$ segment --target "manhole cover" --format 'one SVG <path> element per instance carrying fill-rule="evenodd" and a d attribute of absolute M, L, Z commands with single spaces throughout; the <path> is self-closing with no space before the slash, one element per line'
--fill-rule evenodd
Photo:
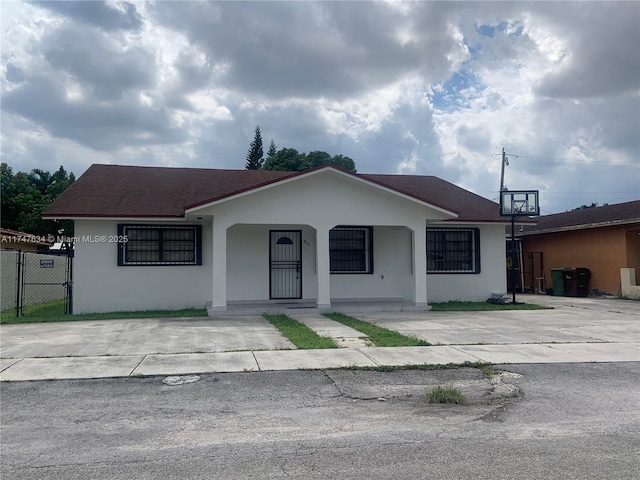
<path fill-rule="evenodd" d="M 162 382 L 163 383 L 170 386 L 174 386 L 186 384 L 191 383 L 198 381 L 202 377 L 195 375 L 191 375 L 187 376 L 169 376 L 163 379 Z"/>

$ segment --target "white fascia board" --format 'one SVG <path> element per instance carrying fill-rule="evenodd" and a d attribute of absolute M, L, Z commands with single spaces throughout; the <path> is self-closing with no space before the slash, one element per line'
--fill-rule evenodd
<path fill-rule="evenodd" d="M 199 210 L 230 201 L 265 190 L 269 189 L 311 176 L 326 172 L 340 175 L 353 181 L 362 183 L 376 188 L 414 203 L 430 208 L 453 218 L 457 218 L 458 214 L 420 200 L 392 189 L 357 176 L 343 172 L 330 166 L 274 182 L 267 185 L 249 190 L 192 208 L 185 210 L 185 215 L 193 214 Z"/>

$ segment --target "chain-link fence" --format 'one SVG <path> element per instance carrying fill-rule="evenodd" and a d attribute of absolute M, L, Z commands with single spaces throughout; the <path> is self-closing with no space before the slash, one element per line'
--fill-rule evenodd
<path fill-rule="evenodd" d="M 1 308 L 3 315 L 27 316 L 37 317 L 62 315 L 71 313 L 71 305 L 72 283 L 71 279 L 72 267 L 72 255 L 55 255 L 32 252 L 9 251 L 5 250 L 1 252 L 2 268 L 1 276 L 2 286 Z"/>
<path fill-rule="evenodd" d="M 20 251 L 8 250 L 0 250 L 0 303 L 0 309 L 4 312 L 10 313 L 11 311 L 15 312 L 19 301 L 20 269 L 21 255 Z"/>

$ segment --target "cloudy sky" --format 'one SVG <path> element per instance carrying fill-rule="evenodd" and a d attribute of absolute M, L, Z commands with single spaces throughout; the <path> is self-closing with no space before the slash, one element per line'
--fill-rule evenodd
<path fill-rule="evenodd" d="M 510 154 L 504 180 L 509 189 L 540 189 L 542 213 L 555 213 L 593 202 L 613 204 L 640 198 L 640 2 L 304 2 L 115 2 L 1 1 L 1 156 L 15 171 L 54 170 L 61 165 L 78 176 L 94 163 L 242 169 L 256 125 L 260 125 L 266 149 L 272 137 L 278 148 L 289 147 L 304 152 L 320 150 L 353 158 L 359 172 L 435 175 L 491 199 L 498 199 L 502 147 Z"/>

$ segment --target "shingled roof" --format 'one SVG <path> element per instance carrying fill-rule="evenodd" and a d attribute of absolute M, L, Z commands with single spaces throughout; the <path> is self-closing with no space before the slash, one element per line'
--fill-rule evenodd
<path fill-rule="evenodd" d="M 105 165 L 94 164 L 47 208 L 43 214 L 45 218 L 120 217 L 168 218 L 184 216 L 187 207 L 230 196 L 300 175 L 305 172 L 233 170 Z M 357 174 L 357 177 L 415 198 L 424 202 L 445 208 L 459 214 L 457 221 L 494 222 L 506 223 L 505 217 L 499 217 L 499 205 L 448 182 L 432 176 Z"/>
<path fill-rule="evenodd" d="M 587 208 L 566 212 L 538 217 L 538 223 L 534 226 L 525 226 L 518 236 L 522 236 L 573 230 L 640 223 L 640 200 L 598 207 Z"/>

